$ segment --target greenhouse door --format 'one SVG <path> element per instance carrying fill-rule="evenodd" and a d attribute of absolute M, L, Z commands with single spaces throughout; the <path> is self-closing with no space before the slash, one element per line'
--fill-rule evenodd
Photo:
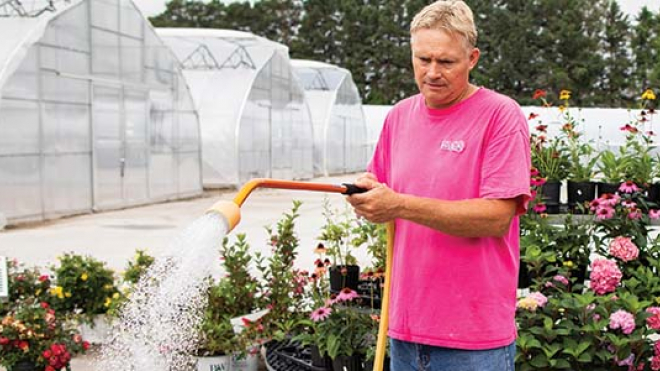
<path fill-rule="evenodd" d="M 99 210 L 123 207 L 146 202 L 148 198 L 147 187 L 147 150 L 146 119 L 147 115 L 145 97 L 144 93 L 124 91 L 122 88 L 95 84 L 93 88 L 92 116 L 93 126 L 94 192 L 94 209 Z"/>

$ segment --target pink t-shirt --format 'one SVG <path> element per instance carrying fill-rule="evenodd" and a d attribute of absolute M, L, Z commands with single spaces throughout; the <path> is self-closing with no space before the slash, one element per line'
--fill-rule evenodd
<path fill-rule="evenodd" d="M 479 198 L 504 199 L 520 197 L 519 212 L 524 212 L 530 193 L 530 152 L 528 126 L 525 116 L 515 101 L 485 88 L 481 88 L 469 98 L 446 109 L 428 109 L 422 95 L 416 95 L 398 103 L 388 114 L 373 158 L 367 169 L 396 192 L 423 197 L 447 200 L 459 200 Z M 519 261 L 519 221 L 516 215 L 507 234 L 504 238 L 464 238 L 452 236 L 406 220 L 397 219 L 393 261 L 389 329 L 389 336 L 400 340 L 459 349 L 489 349 L 507 345 L 515 341 L 516 331 L 514 322 Z"/>

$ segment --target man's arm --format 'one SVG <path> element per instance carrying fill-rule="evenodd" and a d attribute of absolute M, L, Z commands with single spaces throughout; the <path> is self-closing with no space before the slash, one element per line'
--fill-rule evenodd
<path fill-rule="evenodd" d="M 357 215 L 376 223 L 383 223 L 395 219 L 405 219 L 431 228 L 447 234 L 462 237 L 500 237 L 508 232 L 510 223 L 516 212 L 517 199 L 475 199 L 452 201 L 425 198 L 396 193 L 385 185 L 377 182 L 372 174 L 367 173 L 356 181 L 356 185 L 369 189 L 368 192 L 347 197 L 347 199 L 355 209 Z"/>

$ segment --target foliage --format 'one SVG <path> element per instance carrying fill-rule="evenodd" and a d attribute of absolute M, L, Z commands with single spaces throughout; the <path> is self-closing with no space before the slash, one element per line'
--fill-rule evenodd
<path fill-rule="evenodd" d="M 354 265 L 358 262 L 352 252 L 355 246 L 352 244 L 355 219 L 351 215 L 351 211 L 345 209 L 343 213 L 338 215 L 338 211 L 332 210 L 329 202 L 326 197 L 324 201 L 324 213 L 325 223 L 321 228 L 321 234 L 317 239 L 324 242 L 327 248 L 327 255 L 332 261 L 333 267 L 350 265 Z M 360 235 L 357 241 L 360 241 L 362 232 L 356 230 Z"/>
<path fill-rule="evenodd" d="M 124 271 L 122 276 L 124 283 L 132 285 L 136 285 L 149 267 L 155 262 L 155 258 L 147 254 L 145 250 L 137 249 L 135 255 L 132 260 L 128 262 L 126 269 Z"/>
<path fill-rule="evenodd" d="M 34 362 L 38 367 L 47 371 L 53 371 L 65 368 L 69 370 L 69 363 L 73 355 L 82 353 L 89 348 L 89 344 L 73 329 L 69 327 L 55 311 L 45 302 L 41 302 L 32 297 L 24 299 L 0 318 L 0 365 L 11 369 L 16 363 L 22 361 Z"/>
<path fill-rule="evenodd" d="M 51 280 L 49 275 L 41 273 L 39 269 L 35 267 L 27 267 L 16 260 L 8 260 L 8 288 L 9 296 L 7 304 L 0 302 L 0 315 L 5 315 L 13 308 L 17 306 L 22 302 L 28 300 L 35 300 L 41 302 L 47 302 L 50 298 L 49 291 L 51 287 Z"/>
<path fill-rule="evenodd" d="M 616 1 L 598 0 L 578 0 L 557 2 L 552 0 L 506 1 L 474 0 L 470 2 L 479 34 L 478 46 L 483 54 L 473 74 L 474 82 L 510 96 L 524 105 L 537 103 L 530 99 L 536 86 L 546 86 L 553 91 L 568 89 L 574 92 L 576 104 L 583 107 L 603 106 L 628 108 L 633 102 L 633 93 L 637 87 L 657 87 L 660 83 L 660 66 L 657 62 L 660 48 L 660 19 L 656 9 L 643 8 L 638 14 L 630 17 L 622 12 Z M 419 92 L 411 76 L 409 26 L 413 16 L 430 2 L 421 0 L 384 1 L 380 0 L 349 1 L 335 0 L 272 0 L 234 2 L 227 4 L 218 1 L 186 0 L 170 0 L 164 13 L 150 19 L 154 27 L 195 27 L 232 29 L 251 32 L 288 45 L 293 58 L 318 60 L 350 69 L 365 104 L 392 104 L 404 97 Z"/>
<path fill-rule="evenodd" d="M 235 242 L 230 243 L 228 238 L 224 239 L 221 255 L 226 274 L 223 279 L 210 285 L 208 291 L 208 305 L 204 313 L 200 329 L 201 337 L 199 355 L 211 355 L 228 354 L 234 352 L 244 352 L 257 341 L 258 334 L 248 331 L 235 335 L 230 319 L 248 314 L 257 309 L 258 302 L 256 295 L 261 287 L 259 282 L 249 271 L 252 260 L 250 253 L 250 247 L 244 234 L 237 234 Z"/>
<path fill-rule="evenodd" d="M 99 261 L 92 257 L 69 253 L 59 257 L 59 265 L 52 267 L 55 279 L 55 284 L 50 290 L 51 297 L 49 301 L 54 309 L 59 312 L 63 312 L 81 316 L 82 320 L 92 322 L 94 316 L 107 313 L 111 300 L 120 294 L 115 284 L 115 279 L 113 271 L 107 268 L 104 263 Z"/>
<path fill-rule="evenodd" d="M 302 299 L 306 277 L 306 273 L 302 273 L 292 267 L 298 254 L 299 239 L 295 231 L 296 221 L 299 216 L 298 211 L 302 203 L 298 201 L 293 201 L 293 207 L 289 213 L 284 213 L 275 228 L 266 227 L 269 237 L 269 243 L 272 248 L 272 253 L 267 259 L 257 252 L 256 256 L 257 268 L 261 274 L 263 282 L 260 298 L 260 307 L 271 310 L 262 318 L 266 333 L 272 336 L 282 337 L 283 332 L 303 315 L 299 304 Z"/>

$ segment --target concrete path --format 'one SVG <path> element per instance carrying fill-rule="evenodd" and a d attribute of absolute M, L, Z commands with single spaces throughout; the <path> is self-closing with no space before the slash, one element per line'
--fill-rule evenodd
<path fill-rule="evenodd" d="M 232 200 L 237 191 L 213 191 L 195 199 L 74 217 L 48 222 L 43 224 L 0 231 L 0 255 L 14 258 L 31 266 L 45 267 L 56 263 L 57 256 L 67 252 L 89 255 L 107 263 L 113 270 L 123 270 L 128 260 L 133 257 L 136 249 L 146 249 L 149 254 L 157 256 L 167 249 L 169 243 L 189 224 L 204 213 L 207 208 L 220 199 Z M 241 221 L 232 234 L 245 233 L 253 250 L 269 256 L 271 247 L 267 244 L 268 236 L 263 226 L 275 224 L 284 212 L 290 211 L 293 199 L 302 201 L 297 227 L 298 234 L 301 242 L 296 267 L 313 271 L 313 262 L 316 258 L 313 251 L 318 242 L 316 238 L 324 221 L 323 212 L 323 202 L 326 197 L 335 209 L 344 210 L 348 205 L 340 194 L 263 189 L 255 191 L 247 200 L 241 210 Z M 72 363 L 72 371 L 94 371 L 94 358 L 88 356 L 75 359 Z M 346 176 L 314 179 L 313 182 L 337 184 L 354 181 L 358 174 Z M 362 266 L 370 265 L 366 252 L 355 254 Z"/>

